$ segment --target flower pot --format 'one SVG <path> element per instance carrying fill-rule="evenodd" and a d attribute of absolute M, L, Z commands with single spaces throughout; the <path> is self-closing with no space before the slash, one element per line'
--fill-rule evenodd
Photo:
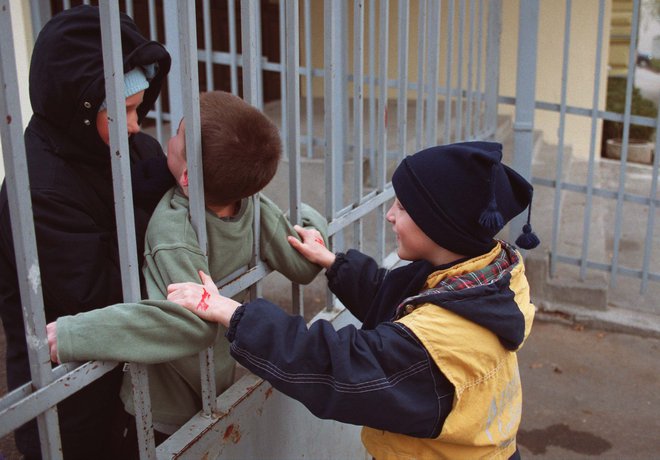
<path fill-rule="evenodd" d="M 651 164 L 653 156 L 654 144 L 648 141 L 639 139 L 629 139 L 628 146 L 627 160 L 638 163 Z M 621 159 L 622 153 L 622 138 L 613 138 L 611 139 L 607 139 L 605 156 L 614 159 Z"/>

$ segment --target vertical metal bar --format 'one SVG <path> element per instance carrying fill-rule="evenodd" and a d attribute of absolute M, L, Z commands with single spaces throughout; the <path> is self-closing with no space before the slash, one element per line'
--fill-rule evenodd
<path fill-rule="evenodd" d="M 230 81 L 231 93 L 235 95 L 238 95 L 237 45 L 236 34 L 236 29 L 235 0 L 228 0 L 227 4 L 229 28 L 229 41 L 230 63 Z"/>
<path fill-rule="evenodd" d="M 560 109 L 560 113 L 558 135 L 558 147 L 555 180 L 552 236 L 550 270 L 550 275 L 554 277 L 556 267 L 559 238 L 560 215 L 562 191 L 563 163 L 564 153 L 564 137 L 566 118 L 566 107 L 568 66 L 569 62 L 570 38 L 571 14 L 572 7 L 571 0 L 566 0 L 565 24 L 564 35 L 563 58 L 561 82 Z"/>
<path fill-rule="evenodd" d="M 258 3 L 246 1 L 240 3 L 241 13 L 242 48 L 243 62 L 243 96 L 245 100 L 256 107 L 258 107 L 259 95 L 258 85 L 259 87 L 258 64 L 259 58 L 257 44 L 257 36 L 256 32 L 257 26 L 257 13 Z"/>
<path fill-rule="evenodd" d="M 632 93 L 632 89 L 634 81 L 634 74 L 636 63 L 637 35 L 639 16 L 640 0 L 634 0 L 629 50 L 628 67 L 629 74 L 627 78 L 626 93 L 626 100 L 624 114 L 624 125 L 620 163 L 619 184 L 615 216 L 614 243 L 613 242 L 610 284 L 614 289 L 617 284 L 617 275 L 618 269 L 619 251 L 622 229 L 622 219 L 627 163 L 631 111 Z"/>
<path fill-rule="evenodd" d="M 38 0 L 30 0 L 30 4 L 31 18 L 33 41 L 35 41 L 38 35 L 42 28 L 52 15 L 51 7 L 49 2 Z"/>
<path fill-rule="evenodd" d="M 206 91 L 214 91 L 213 61 L 213 53 L 211 16 L 210 4 L 210 0 L 203 0 L 203 25 L 205 53 L 205 64 L 206 86 Z"/>
<path fill-rule="evenodd" d="M 340 131 L 334 133 L 337 139 L 341 139 L 341 145 L 337 152 L 332 158 L 335 164 L 334 171 L 335 175 L 334 180 L 335 205 L 337 210 L 344 207 L 344 193 L 343 195 L 345 152 L 348 152 L 349 144 L 346 134 L 349 128 L 348 118 L 348 99 L 346 95 L 348 94 L 348 50 L 348 10 L 346 1 L 338 2 L 340 19 L 339 38 L 338 44 L 340 47 L 338 66 L 338 72 L 340 76 L 339 83 L 339 92 L 334 94 L 339 103 L 338 110 L 340 118 Z M 333 250 L 336 252 L 345 251 L 344 229 L 341 229 L 334 234 L 333 243 Z"/>
<path fill-rule="evenodd" d="M 473 75 L 474 53 L 474 44 L 475 46 L 474 33 L 475 9 L 476 7 L 475 0 L 470 0 L 470 8 L 468 22 L 469 26 L 468 31 L 468 49 L 467 90 L 465 136 L 468 140 L 474 138 L 473 121 Z"/>
<path fill-rule="evenodd" d="M 599 0 L 598 24 L 595 67 L 594 78 L 594 88 L 592 102 L 590 147 L 589 152 L 587 179 L 587 188 L 585 200 L 585 209 L 583 225 L 583 232 L 581 249 L 580 272 L 580 277 L 583 281 L 586 276 L 589 247 L 589 237 L 591 221 L 591 214 L 593 199 L 596 147 L 596 139 L 597 135 L 600 92 L 601 70 L 602 62 L 604 31 L 605 0 Z M 553 262 L 551 257 L 551 271 Z"/>
<path fill-rule="evenodd" d="M 257 107 L 262 110 L 264 105 L 263 90 L 262 61 L 261 59 L 263 55 L 262 50 L 261 23 L 262 25 L 261 10 L 261 6 L 258 1 L 258 3 L 254 9 L 255 15 L 255 28 L 251 30 L 255 36 L 256 54 L 258 57 L 254 69 L 258 74 L 260 83 L 257 88 L 258 92 Z"/>
<path fill-rule="evenodd" d="M 183 117 L 183 105 L 182 92 L 176 89 L 182 88 L 181 73 L 176 71 L 171 71 L 167 75 L 169 92 L 170 126 L 170 135 L 174 136 L 178 127 L 178 123 Z M 164 14 L 165 38 L 167 48 L 171 56 L 171 69 L 179 69 L 181 65 L 179 51 L 179 18 L 174 14 Z M 163 0 L 163 12 L 177 11 L 179 1 L 175 0 Z"/>
<path fill-rule="evenodd" d="M 45 386 L 54 380 L 51 369 L 49 349 L 46 334 L 46 324 L 32 209 L 27 163 L 25 151 L 19 93 L 19 89 L 11 19 L 10 0 L 0 0 L 0 120 L 0 130 L 6 182 L 19 286 L 32 384 L 37 389 Z M 59 427 L 56 407 L 52 407 L 37 417 L 40 439 L 42 456 L 46 458 L 61 459 L 62 455 L 59 436 Z"/>
<path fill-rule="evenodd" d="M 353 201 L 355 206 L 359 205 L 362 199 L 363 193 L 363 168 L 364 148 L 363 115 L 364 102 L 363 100 L 364 78 L 364 0 L 354 0 L 354 12 L 353 16 L 354 22 L 354 66 L 353 70 L 354 78 L 354 95 L 353 99 L 354 119 L 354 141 L 355 147 L 353 156 L 354 162 L 354 180 Z M 359 250 L 362 250 L 363 244 L 363 228 L 362 219 L 358 219 L 354 225 L 354 247 Z"/>
<path fill-rule="evenodd" d="M 344 184 L 344 166 L 346 155 L 350 148 L 350 140 L 346 137 L 349 130 L 349 110 L 348 97 L 349 91 L 348 87 L 349 81 L 349 61 L 348 57 L 350 49 L 348 39 L 349 32 L 348 25 L 349 16 L 348 7 L 349 0 L 340 2 L 341 14 L 341 44 L 342 50 L 341 71 L 341 94 L 345 101 L 342 105 L 342 132 L 343 146 L 341 150 L 341 156 L 336 158 L 337 165 L 338 183 Z M 344 207 L 343 187 L 336 187 L 335 191 L 340 208 Z M 343 230 L 336 234 L 335 245 L 341 238 L 341 246 L 335 246 L 336 250 L 344 250 Z"/>
<path fill-rule="evenodd" d="M 99 5 L 100 15 L 108 121 L 115 207 L 123 296 L 125 302 L 136 302 L 140 299 L 139 270 L 135 237 L 132 190 L 131 186 L 128 139 L 124 90 L 120 20 L 118 3 L 107 0 L 102 0 Z M 147 373 L 144 365 L 131 364 L 130 369 L 133 391 L 138 441 L 141 458 L 155 459 L 155 450 Z"/>
<path fill-rule="evenodd" d="M 306 103 L 307 137 L 307 157 L 312 159 L 314 146 L 314 125 L 313 100 L 314 96 L 313 89 L 313 70 L 312 53 L 311 16 L 311 5 L 310 0 L 305 0 L 304 5 L 305 42 L 306 85 Z"/>
<path fill-rule="evenodd" d="M 241 13 L 242 46 L 243 62 L 243 93 L 244 99 L 255 107 L 259 107 L 260 95 L 260 89 L 259 54 L 258 42 L 259 38 L 258 27 L 258 16 L 259 2 L 254 2 L 244 1 L 240 3 Z M 250 266 L 254 266 L 259 263 L 260 253 L 260 201 L 258 192 L 253 198 L 254 217 L 253 226 L 254 231 L 253 252 Z M 250 288 L 250 295 L 253 299 L 260 296 L 261 292 L 261 283 L 257 283 Z"/>
<path fill-rule="evenodd" d="M 399 132 L 400 158 L 403 158 L 407 152 L 407 127 L 408 83 L 408 46 L 409 24 L 409 4 L 408 0 L 399 0 L 399 5 L 398 14 L 399 18 L 398 37 L 398 70 L 399 90 L 397 106 L 398 112 L 397 117 Z"/>
<path fill-rule="evenodd" d="M 336 196 L 334 189 L 336 174 L 336 166 L 335 157 L 341 155 L 340 149 L 343 145 L 343 139 L 338 135 L 342 129 L 342 112 L 341 105 L 343 98 L 336 96 L 340 94 L 342 74 L 340 74 L 341 66 L 341 8 L 337 1 L 329 0 L 324 0 L 324 16 L 325 20 L 324 35 L 324 50 L 325 72 L 324 84 L 325 126 L 325 153 L 326 197 L 326 216 L 329 222 L 334 218 L 336 210 Z M 332 294 L 328 290 L 328 297 L 326 302 L 327 308 L 332 308 Z M 334 248 L 334 237 L 331 237 L 331 248 Z"/>
<path fill-rule="evenodd" d="M 285 16 L 285 4 L 287 0 L 279 1 L 279 16 L 280 58 L 280 76 L 281 108 L 281 127 L 280 129 L 283 145 L 287 145 L 288 128 L 287 111 L 288 98 L 285 96 L 287 91 L 287 80 L 290 70 L 286 64 L 287 55 L 287 51 L 286 47 L 288 38 L 285 33 L 287 25 L 287 19 Z M 295 73 L 292 75 L 297 75 L 297 69 L 292 69 Z M 292 27 L 295 25 L 291 24 L 289 25 Z"/>
<path fill-rule="evenodd" d="M 518 56 L 516 86 L 516 105 L 514 127 L 514 148 L 512 166 L 520 175 L 527 179 L 531 179 L 531 172 L 535 100 L 536 67 L 539 17 L 539 0 L 530 0 L 520 3 L 519 16 Z M 509 235 L 512 241 L 515 240 L 526 218 L 525 213 L 522 214 L 513 219 L 509 229 Z"/>
<path fill-rule="evenodd" d="M 446 73 L 445 82 L 445 102 L 444 125 L 444 131 L 443 144 L 451 143 L 452 102 L 452 77 L 454 44 L 453 46 L 454 32 L 455 8 L 455 0 L 450 0 L 449 2 L 447 24 L 447 50 L 445 64 Z"/>
<path fill-rule="evenodd" d="M 424 138 L 424 105 L 425 83 L 424 78 L 425 74 L 426 50 L 426 38 L 427 12 L 428 0 L 420 0 L 419 4 L 418 27 L 418 78 L 417 89 L 416 112 L 416 118 L 415 151 L 420 151 L 425 144 L 423 140 Z"/>
<path fill-rule="evenodd" d="M 492 0 L 489 2 L 488 15 L 488 25 L 486 49 L 486 61 L 485 86 L 485 109 L 484 124 L 489 137 L 493 136 L 496 130 L 497 120 L 499 85 L 500 45 L 501 41 L 502 19 L 502 0 Z"/>
<path fill-rule="evenodd" d="M 134 16 L 134 12 L 133 1 L 131 0 L 126 0 L 125 3 L 125 12 L 128 16 L 132 17 Z"/>
<path fill-rule="evenodd" d="M 67 9 L 71 8 L 71 4 L 70 0 L 63 0 L 63 9 Z"/>
<path fill-rule="evenodd" d="M 459 6 L 458 32 L 457 53 L 457 73 L 456 84 L 457 88 L 456 105 L 456 121 L 455 132 L 456 140 L 463 140 L 463 62 L 464 44 L 465 22 L 466 8 L 465 1 L 460 1 Z"/>
<path fill-rule="evenodd" d="M 133 201 L 130 178 L 130 167 L 123 74 L 123 61 L 121 51 L 121 35 L 118 3 L 102 0 L 99 5 L 100 13 L 106 94 L 108 109 L 108 122 L 112 167 L 119 245 L 119 256 L 122 263 L 121 278 L 125 301 L 136 301 L 140 300 L 139 269 L 137 258 L 137 249 L 134 233 Z"/>
<path fill-rule="evenodd" d="M 437 135 L 438 111 L 438 85 L 439 63 L 439 39 L 441 32 L 441 23 L 440 0 L 430 0 L 427 29 L 429 37 L 427 51 L 427 84 L 428 90 L 426 108 L 427 112 L 426 119 L 427 124 L 426 129 L 426 146 L 432 146 L 436 144 L 438 140 Z"/>
<path fill-rule="evenodd" d="M 155 103 L 156 137 L 161 144 L 164 144 L 165 140 L 163 137 L 163 124 L 162 101 L 160 96 Z M 148 3 L 149 27 L 150 31 L 150 39 L 158 42 L 157 24 L 156 15 L 155 0 L 149 0 Z"/>
<path fill-rule="evenodd" d="M 380 81 L 379 88 L 378 127 L 378 153 L 377 176 L 376 188 L 379 193 L 385 189 L 388 154 L 387 149 L 387 134 L 388 74 L 389 28 L 389 0 L 380 0 L 379 29 L 379 77 Z M 377 208 L 376 217 L 377 222 L 376 233 L 376 259 L 379 264 L 383 264 L 385 257 L 385 216 L 386 210 L 385 203 Z"/>
<path fill-rule="evenodd" d="M 181 61 L 180 71 L 182 84 L 181 91 L 184 102 L 185 137 L 189 184 L 188 189 L 191 223 L 196 233 L 200 249 L 208 256 L 208 241 L 206 231 L 206 224 L 202 167 L 201 136 L 199 104 L 199 90 L 195 2 L 178 2 L 177 16 L 179 20 L 179 50 Z M 215 403 L 216 391 L 213 348 L 210 347 L 199 353 L 200 364 L 202 409 L 204 414 L 209 415 L 215 410 Z"/>
<path fill-rule="evenodd" d="M 653 246 L 653 237 L 655 221 L 655 215 L 657 210 L 654 201 L 656 201 L 658 186 L 658 176 L 660 164 L 660 156 L 656 148 L 656 153 L 654 154 L 653 167 L 651 189 L 649 195 L 649 206 L 647 220 L 647 228 L 645 240 L 645 249 L 642 266 L 642 280 L 640 288 L 640 293 L 645 295 L 648 285 L 649 271 L 649 267 Z M 659 110 L 656 122 L 656 140 L 660 129 L 660 112 Z"/>
<path fill-rule="evenodd" d="M 300 109 L 300 86 L 298 70 L 299 62 L 299 5 L 298 0 L 286 0 L 285 13 L 282 17 L 281 27 L 287 31 L 285 37 L 286 41 L 285 54 L 286 71 L 283 76 L 286 75 L 285 98 L 287 102 L 287 111 L 286 115 L 288 119 L 286 124 L 288 131 L 285 144 L 285 149 L 289 154 L 289 204 L 291 221 L 300 224 L 302 218 L 300 214 L 301 194 Z M 294 314 L 304 315 L 303 290 L 299 284 L 292 283 L 292 304 Z"/>
<path fill-rule="evenodd" d="M 376 42 L 375 37 L 375 22 L 376 0 L 371 0 L 369 11 L 369 34 L 368 39 L 369 57 L 368 61 L 369 67 L 369 158 L 369 181 L 370 185 L 374 186 L 376 182 L 376 161 L 375 157 L 376 147 L 376 105 L 375 82 L 376 78 L 375 53 Z"/>
<path fill-rule="evenodd" d="M 475 134 L 481 134 L 483 127 L 483 106 L 482 76 L 483 58 L 482 52 L 483 48 L 483 35 L 484 25 L 483 16 L 484 4 L 483 0 L 479 0 L 479 3 L 477 27 L 477 66 L 475 84 L 476 95 L 475 106 L 475 115 L 474 130 Z"/>

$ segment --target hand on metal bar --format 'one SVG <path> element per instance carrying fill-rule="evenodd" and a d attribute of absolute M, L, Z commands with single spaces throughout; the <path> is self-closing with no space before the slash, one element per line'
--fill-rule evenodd
<path fill-rule="evenodd" d="M 315 229 L 306 229 L 296 224 L 294 228 L 299 235 L 302 241 L 292 236 L 287 237 L 288 242 L 306 258 L 311 262 L 320 265 L 327 270 L 334 262 L 336 257 L 334 253 L 327 249 L 321 233 Z"/>

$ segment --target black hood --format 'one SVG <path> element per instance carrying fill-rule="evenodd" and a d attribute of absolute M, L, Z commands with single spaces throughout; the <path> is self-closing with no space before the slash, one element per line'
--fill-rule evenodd
<path fill-rule="evenodd" d="M 52 18 L 40 32 L 34 47 L 30 68 L 29 83 L 31 104 L 34 114 L 43 119 L 80 147 L 87 151 L 107 153 L 108 149 L 99 137 L 96 127 L 96 116 L 100 105 L 105 99 L 105 87 L 99 11 L 97 7 L 83 5 L 63 11 Z M 124 73 L 138 66 L 156 63 L 156 73 L 144 95 L 144 100 L 137 110 L 140 124 L 154 104 L 159 94 L 163 81 L 169 70 L 171 61 L 169 54 L 161 44 L 146 39 L 129 16 L 121 14 L 121 36 Z"/>

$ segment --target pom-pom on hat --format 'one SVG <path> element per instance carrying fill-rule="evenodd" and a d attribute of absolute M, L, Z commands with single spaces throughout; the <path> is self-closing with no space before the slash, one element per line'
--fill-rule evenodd
<path fill-rule="evenodd" d="M 144 69 L 139 66 L 124 74 L 124 79 L 125 99 L 141 91 L 146 90 L 149 86 L 149 81 Z M 99 112 L 107 109 L 107 101 L 105 99 L 99 108 Z"/>
<path fill-rule="evenodd" d="M 531 249 L 540 243 L 530 225 L 533 188 L 530 183 L 512 169 L 502 163 L 502 144 L 490 142 L 466 142 L 428 148 L 405 158 L 393 173 L 392 182 L 397 198 L 419 228 L 437 244 L 453 252 L 468 256 L 476 256 L 487 252 L 495 246 L 494 237 L 506 223 L 529 207 L 527 222 L 520 237 L 515 241 L 522 249 Z"/>

